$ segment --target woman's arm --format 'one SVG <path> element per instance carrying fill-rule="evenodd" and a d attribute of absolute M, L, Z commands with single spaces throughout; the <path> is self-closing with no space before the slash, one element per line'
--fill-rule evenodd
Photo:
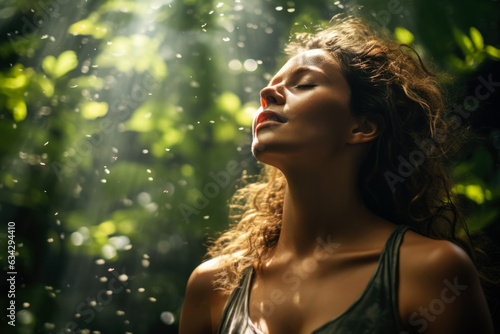
<path fill-rule="evenodd" d="M 463 333 L 488 334 L 493 333 L 493 328 L 489 311 L 474 264 L 464 250 L 450 242 L 442 240 L 422 239 L 409 234 L 407 247 L 401 246 L 400 267 L 400 283 L 399 290 L 400 312 L 404 325 L 413 333 L 420 333 L 435 334 L 450 333 L 459 334 Z"/>

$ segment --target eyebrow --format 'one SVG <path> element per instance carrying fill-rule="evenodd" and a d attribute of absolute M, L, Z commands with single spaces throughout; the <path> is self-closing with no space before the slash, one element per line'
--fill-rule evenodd
<path fill-rule="evenodd" d="M 296 68 L 295 68 L 291 74 L 290 73 L 289 78 L 293 78 L 304 72 L 313 72 L 318 73 L 328 78 L 324 72 L 318 68 L 313 66 L 300 66 Z M 268 85 L 271 85 L 276 79 L 280 79 L 282 77 L 275 77 L 273 78 L 272 78 Z"/>

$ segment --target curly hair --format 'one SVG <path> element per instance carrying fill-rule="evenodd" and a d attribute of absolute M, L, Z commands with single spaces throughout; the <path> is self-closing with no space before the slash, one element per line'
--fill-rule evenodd
<path fill-rule="evenodd" d="M 472 245 L 463 214 L 452 191 L 449 173 L 451 166 L 450 157 L 459 150 L 465 138 L 465 127 L 458 128 L 446 115 L 443 94 L 436 75 L 425 66 L 416 51 L 408 45 L 398 43 L 385 36 L 378 36 L 359 19 L 333 17 L 331 26 L 315 33 L 296 34 L 284 51 L 291 57 L 307 50 L 319 49 L 328 51 L 338 63 L 351 91 L 350 108 L 353 116 L 364 116 L 381 126 L 382 130 L 377 138 L 370 143 L 359 172 L 358 181 L 365 205 L 374 213 L 394 223 L 410 225 L 423 235 L 433 238 L 449 240 L 461 246 L 475 261 L 479 253 Z M 279 169 L 265 165 L 256 181 L 244 174 L 245 185 L 236 191 L 230 203 L 230 217 L 234 222 L 231 228 L 220 236 L 209 248 L 207 256 L 220 259 L 220 270 L 215 283 L 217 288 L 228 291 L 233 289 L 241 278 L 243 269 L 261 259 L 264 254 L 275 246 L 280 235 L 286 179 Z"/>

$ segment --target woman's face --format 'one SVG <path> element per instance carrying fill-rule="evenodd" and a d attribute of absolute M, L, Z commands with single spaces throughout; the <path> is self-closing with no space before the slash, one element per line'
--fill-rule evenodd
<path fill-rule="evenodd" d="M 349 103 L 350 99 L 350 89 L 336 61 L 328 52 L 319 49 L 306 51 L 295 56 L 286 63 L 273 78 L 267 87 L 261 91 L 261 98 L 262 106 L 255 115 L 252 130 L 253 135 L 252 152 L 261 161 L 279 168 L 284 164 L 290 163 L 297 164 L 309 162 L 317 162 L 321 163 L 339 156 L 347 144 L 356 122 L 350 113 Z"/>

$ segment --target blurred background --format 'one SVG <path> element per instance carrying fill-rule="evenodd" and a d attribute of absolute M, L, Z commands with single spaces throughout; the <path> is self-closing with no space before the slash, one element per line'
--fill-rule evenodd
<path fill-rule="evenodd" d="M 500 100 L 500 10 L 498 1 L 430 0 L 337 1 L 203 0 L 2 0 L 0 8 L 0 266 L 2 270 L 0 333 L 176 333 L 188 275 L 202 260 L 208 240 L 229 226 L 227 203 L 242 173 L 256 173 L 259 168 L 249 151 L 251 120 L 259 105 L 259 92 L 285 60 L 282 50 L 291 33 L 309 31 L 339 13 L 362 16 L 375 27 L 386 31 L 399 41 L 413 45 L 426 61 L 432 61 L 438 70 L 447 73 L 439 78 L 449 90 L 450 116 L 460 118 L 460 126 L 471 127 L 477 134 L 454 167 L 455 188 L 470 210 L 470 231 L 484 233 L 498 243 L 500 232 Z M 15 289 L 16 327 L 8 326 L 8 291 L 7 272 L 17 271 Z M 7 247 L 10 236 L 15 236 L 16 256 L 14 267 L 9 269 Z M 498 301 L 490 297 L 490 308 L 498 309 Z M 15 222 L 15 230 L 8 230 L 8 222 Z"/>

